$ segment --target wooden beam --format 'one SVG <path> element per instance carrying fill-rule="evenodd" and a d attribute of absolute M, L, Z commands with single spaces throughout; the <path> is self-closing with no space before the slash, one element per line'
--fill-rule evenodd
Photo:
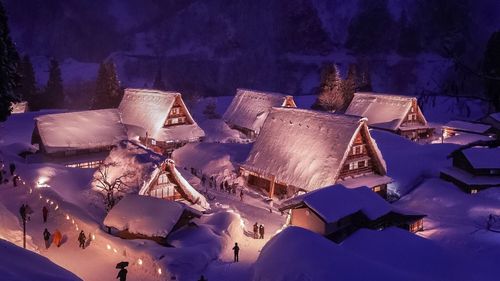
<path fill-rule="evenodd" d="M 273 175 L 270 180 L 270 187 L 269 192 L 269 196 L 272 200 L 273 194 L 274 196 L 275 186 L 275 176 Z"/>

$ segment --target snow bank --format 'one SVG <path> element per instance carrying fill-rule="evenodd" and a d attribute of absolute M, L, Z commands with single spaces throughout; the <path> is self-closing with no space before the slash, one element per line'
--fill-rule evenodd
<path fill-rule="evenodd" d="M 46 258 L 30 251 L 21 248 L 4 240 L 0 240 L 0 275 L 2 280 L 23 281 L 31 281 L 35 280 L 40 281 L 59 281 L 82 280 L 63 268 L 56 265 Z"/>
<path fill-rule="evenodd" d="M 328 280 L 405 280 L 417 280 L 410 275 L 406 275 L 379 263 L 375 260 L 366 259 L 350 252 L 342 247 L 327 239 L 310 231 L 296 227 L 288 227 L 279 234 L 275 236 L 267 243 L 253 267 L 254 270 L 253 281 L 279 281 Z"/>
<path fill-rule="evenodd" d="M 175 202 L 147 196 L 129 195 L 120 200 L 117 205 L 112 208 L 104 220 L 104 225 L 115 228 L 122 231 L 127 230 L 131 233 L 140 234 L 152 237 L 166 237 L 170 232 L 174 226 L 179 220 L 185 208 L 182 204 Z"/>

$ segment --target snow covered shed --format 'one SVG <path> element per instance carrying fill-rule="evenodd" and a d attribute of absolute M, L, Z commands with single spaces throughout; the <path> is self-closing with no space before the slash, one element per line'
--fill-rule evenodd
<path fill-rule="evenodd" d="M 451 154 L 453 161 L 452 167 L 447 167 L 441 170 L 441 178 L 442 178 L 453 183 L 466 192 L 473 194 L 483 189 L 494 187 L 500 187 L 500 147 L 489 148 L 487 147 L 472 147 L 464 149 L 459 149 Z"/>
<path fill-rule="evenodd" d="M 415 232 L 423 230 L 423 221 L 424 215 L 404 214 L 396 209 L 390 204 L 366 187 L 351 188 L 347 188 L 342 185 L 334 185 L 317 190 L 286 200 L 280 209 L 282 211 L 290 210 L 290 225 L 302 227 L 327 237 L 336 242 L 340 242 L 357 230 L 361 228 L 377 229 L 378 230 L 389 227 L 396 226 L 407 230 L 411 232 Z"/>
<path fill-rule="evenodd" d="M 108 179 L 113 179 L 121 176 L 129 171 L 133 171 L 133 175 L 126 180 L 126 193 L 138 194 L 148 196 L 174 201 L 182 201 L 189 205 L 198 205 L 200 210 L 209 208 L 208 204 L 204 196 L 191 186 L 175 167 L 174 161 L 152 151 L 139 144 L 129 141 L 122 141 L 111 151 L 109 155 L 104 161 L 104 163 L 115 163 L 115 165 L 110 165 L 106 171 Z M 101 171 L 98 169 L 94 174 L 94 178 L 101 178 Z M 96 188 L 98 183 L 94 182 L 94 188 Z"/>
<path fill-rule="evenodd" d="M 346 114 L 366 117 L 369 126 L 378 129 L 390 131 L 410 139 L 414 140 L 431 137 L 435 128 L 430 127 L 418 105 L 416 97 L 366 92 L 361 93 L 355 93 L 353 98 L 346 111 Z"/>
<path fill-rule="evenodd" d="M 253 146 L 247 159 L 239 168 L 249 185 L 262 188 L 268 192 L 269 196 L 290 197 L 300 190 L 310 191 L 327 186 L 348 181 L 350 187 L 356 187 L 362 185 L 368 186 L 385 198 L 388 184 L 392 179 L 386 176 L 386 164 L 375 142 L 370 135 L 365 118 L 360 117 L 294 108 L 273 108 L 263 125 L 262 129 Z"/>
<path fill-rule="evenodd" d="M 222 118 L 231 128 L 236 129 L 242 132 L 250 138 L 255 138 L 259 133 L 263 123 L 272 107 L 297 107 L 293 99 L 293 96 L 287 96 L 279 93 L 267 92 L 245 89 L 237 89 L 237 92 L 230 105 L 227 109 Z"/>
<path fill-rule="evenodd" d="M 472 122 L 457 120 L 452 120 L 445 124 L 442 128 L 443 139 L 445 139 L 461 135 L 479 135 L 483 136 L 492 137 L 495 135 L 495 131 L 493 127 L 487 124 L 476 122 Z"/>
<path fill-rule="evenodd" d="M 201 213 L 188 207 L 181 203 L 171 201 L 167 201 L 152 197 L 136 195 L 128 195 L 118 202 L 108 213 L 103 222 L 105 226 L 115 230 L 116 236 L 126 239 L 147 239 L 155 241 L 163 245 L 167 245 L 167 238 L 170 233 L 188 224 L 192 219 L 201 217 Z"/>
<path fill-rule="evenodd" d="M 200 141 L 205 135 L 204 131 L 200 128 L 191 115 L 180 93 L 146 89 L 135 89 L 127 88 L 125 92 L 124 96 L 118 108 L 122 116 L 123 122 L 127 127 L 130 138 L 138 138 L 142 143 L 156 151 L 165 154 L 187 143 Z"/>
<path fill-rule="evenodd" d="M 40 116 L 35 118 L 35 127 L 32 135 L 32 139 L 31 143 L 38 147 L 38 152 L 28 159 L 32 162 L 46 161 L 59 163 L 69 167 L 88 168 L 94 168 L 98 166 L 108 154 L 111 149 L 121 141 L 127 139 L 127 135 L 125 127 L 122 123 L 118 110 L 114 109 L 104 109 L 100 110 L 94 110 L 51 114 Z"/>

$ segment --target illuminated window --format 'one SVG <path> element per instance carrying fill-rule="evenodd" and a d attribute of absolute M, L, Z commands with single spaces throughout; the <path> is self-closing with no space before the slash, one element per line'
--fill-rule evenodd
<path fill-rule="evenodd" d="M 161 184 L 165 184 L 169 183 L 168 177 L 167 174 L 163 173 L 165 174 L 161 174 L 158 179 L 158 183 L 159 185 Z"/>
<path fill-rule="evenodd" d="M 180 113 L 179 107 L 173 107 L 171 111 L 172 116 L 173 115 L 176 115 Z"/>
<path fill-rule="evenodd" d="M 376 186 L 371 189 L 375 192 L 379 192 L 382 191 L 382 187 L 380 186 Z"/>
<path fill-rule="evenodd" d="M 477 189 L 471 189 L 471 192 L 470 190 L 471 194 L 475 194 L 479 192 L 478 191 Z"/>
<path fill-rule="evenodd" d="M 358 168 L 358 162 L 353 162 L 349 163 L 349 170 L 354 170 Z"/>
<path fill-rule="evenodd" d="M 152 145 L 156 145 L 156 140 L 155 139 L 151 139 L 151 143 Z"/>
<path fill-rule="evenodd" d="M 352 154 L 354 155 L 358 155 L 363 153 L 364 149 L 364 145 L 355 145 L 357 146 L 353 146 L 352 150 Z"/>
<path fill-rule="evenodd" d="M 171 120 L 171 124 L 175 124 L 179 123 L 179 122 L 178 118 L 172 118 Z"/>
<path fill-rule="evenodd" d="M 411 121 L 413 121 L 417 120 L 417 115 L 415 114 L 409 114 L 408 116 L 408 120 Z"/>

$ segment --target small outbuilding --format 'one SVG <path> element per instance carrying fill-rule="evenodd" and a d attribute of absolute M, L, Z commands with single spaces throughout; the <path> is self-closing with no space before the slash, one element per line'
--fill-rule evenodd
<path fill-rule="evenodd" d="M 412 140 L 424 139 L 433 136 L 434 128 L 429 126 L 424 115 L 418 105 L 417 97 L 367 92 L 355 93 L 355 94 L 345 113 L 351 115 L 366 117 L 368 125 L 373 128 L 389 131 L 405 137 Z"/>
<path fill-rule="evenodd" d="M 452 153 L 450 156 L 453 160 L 453 166 L 442 169 L 440 175 L 442 179 L 452 182 L 464 191 L 473 194 L 487 188 L 496 187 L 500 187 L 500 147 L 468 147 L 470 148 L 460 149 Z"/>
<path fill-rule="evenodd" d="M 293 96 L 288 96 L 280 93 L 266 92 L 247 89 L 237 89 L 237 92 L 230 105 L 227 109 L 222 118 L 231 128 L 239 130 L 248 137 L 253 139 L 258 135 L 262 126 L 272 107 L 297 107 L 293 99 Z"/>
<path fill-rule="evenodd" d="M 459 136 L 461 135 L 480 136 L 493 138 L 495 136 L 495 132 L 494 128 L 490 125 L 478 122 L 473 122 L 457 120 L 452 120 L 445 124 L 442 128 L 443 139 L 445 140 L 449 138 Z"/>
<path fill-rule="evenodd" d="M 169 92 L 147 89 L 135 89 L 127 88 L 118 109 L 121 114 L 122 119 L 128 130 L 130 139 L 137 139 L 146 146 L 162 154 L 167 154 L 176 148 L 180 147 L 187 143 L 200 141 L 205 135 L 204 131 L 200 128 L 193 118 L 184 102 L 180 93 L 176 92 Z"/>
<path fill-rule="evenodd" d="M 127 135 L 125 127 L 122 123 L 118 109 L 103 109 L 101 110 L 94 110 L 51 114 L 40 116 L 35 118 L 35 127 L 32 135 L 32 139 L 31 143 L 37 147 L 39 151 L 28 158 L 28 162 L 52 162 L 75 168 L 96 168 L 108 155 L 110 150 L 114 147 L 121 141 L 127 139 Z"/>
<path fill-rule="evenodd" d="M 145 239 L 152 240 L 163 245 L 168 245 L 167 240 L 169 234 L 182 227 L 189 224 L 192 219 L 201 217 L 201 213 L 181 203 L 172 201 L 168 201 L 153 197 L 136 195 L 127 195 L 112 208 L 104 219 L 104 226 L 111 228 L 113 234 L 124 239 Z"/>
<path fill-rule="evenodd" d="M 342 185 L 336 185 L 319 189 L 290 199 L 284 202 L 280 208 L 281 211 L 289 211 L 289 225 L 302 227 L 322 235 L 338 243 L 360 228 L 365 228 L 378 230 L 394 226 L 402 228 L 414 233 L 423 230 L 423 221 L 424 215 L 406 214 L 400 211 L 374 193 L 368 187 L 348 188 Z"/>

